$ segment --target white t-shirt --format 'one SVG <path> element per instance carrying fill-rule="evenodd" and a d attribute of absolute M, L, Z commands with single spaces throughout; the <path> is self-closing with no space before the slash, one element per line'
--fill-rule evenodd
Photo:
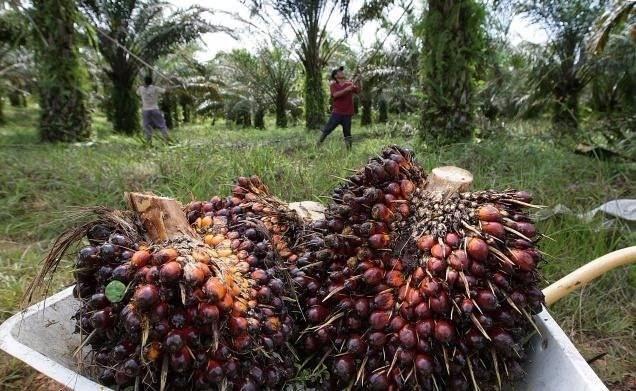
<path fill-rule="evenodd" d="M 146 86 L 142 86 L 138 87 L 137 92 L 138 95 L 141 96 L 142 102 L 142 110 L 158 110 L 158 103 L 160 95 L 165 92 L 164 88 L 159 87 L 152 85 Z"/>

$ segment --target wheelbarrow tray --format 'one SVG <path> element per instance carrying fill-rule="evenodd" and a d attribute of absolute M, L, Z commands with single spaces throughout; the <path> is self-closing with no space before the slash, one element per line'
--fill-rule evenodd
<path fill-rule="evenodd" d="M 75 322 L 71 318 L 79 306 L 79 302 L 72 295 L 72 286 L 13 316 L 0 325 L 0 349 L 17 358 L 70 389 L 86 391 L 111 389 L 97 383 L 82 366 L 80 358 L 88 353 L 86 346 L 80 354 L 73 355 L 80 343 L 80 336 L 74 333 Z M 528 359 L 525 364 L 527 375 L 523 382 L 507 385 L 504 389 L 555 391 L 559 390 L 596 391 L 608 390 L 545 308 L 541 313 L 533 317 L 541 335 L 535 334 L 529 342 Z"/>

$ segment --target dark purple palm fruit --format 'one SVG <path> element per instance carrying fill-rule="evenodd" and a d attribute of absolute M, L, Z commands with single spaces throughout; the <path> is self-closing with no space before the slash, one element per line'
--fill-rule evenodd
<path fill-rule="evenodd" d="M 473 387 L 473 378 L 482 388 L 506 379 L 512 367 L 517 368 L 524 357 L 522 345 L 525 337 L 533 331 L 532 315 L 541 309 L 543 298 L 538 287 L 537 265 L 542 259 L 535 247 L 537 233 L 525 210 L 531 201 L 527 193 L 514 191 L 442 192 L 430 188 L 436 177 L 426 178 L 409 151 L 392 146 L 348 178 L 347 182 L 335 190 L 324 221 L 314 222 L 305 242 L 306 253 L 298 259 L 306 267 L 294 278 L 305 314 L 296 317 L 297 323 L 306 325 L 301 337 L 302 347 L 320 357 L 325 356 L 333 378 L 330 384 L 335 388 L 343 388 L 353 384 L 354 388 L 398 389 L 465 389 Z"/>

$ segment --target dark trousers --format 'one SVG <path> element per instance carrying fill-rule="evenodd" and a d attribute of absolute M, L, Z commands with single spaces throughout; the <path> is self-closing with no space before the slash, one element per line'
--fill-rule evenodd
<path fill-rule="evenodd" d="M 160 110 L 156 109 L 149 110 L 143 110 L 142 113 L 143 125 L 145 136 L 149 141 L 152 137 L 153 131 L 158 128 L 161 132 L 164 138 L 168 138 L 168 131 L 163 114 Z"/>
<path fill-rule="evenodd" d="M 342 125 L 343 133 L 345 141 L 347 148 L 351 148 L 352 142 L 351 132 L 351 128 L 352 116 L 343 114 L 332 113 L 328 121 L 323 128 L 321 136 L 320 135 L 319 143 L 322 143 L 326 138 L 338 125 Z"/>

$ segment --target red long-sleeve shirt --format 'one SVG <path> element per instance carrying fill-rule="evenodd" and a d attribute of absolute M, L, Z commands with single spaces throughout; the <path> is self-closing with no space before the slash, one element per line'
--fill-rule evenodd
<path fill-rule="evenodd" d="M 348 81 L 341 83 L 336 81 L 330 84 L 330 92 L 333 99 L 333 107 L 332 112 L 337 114 L 348 115 L 354 115 L 354 107 L 353 94 L 359 92 L 359 87 L 354 85 L 353 90 L 338 97 L 334 97 L 335 93 L 344 89 L 352 85 L 352 81 Z"/>

